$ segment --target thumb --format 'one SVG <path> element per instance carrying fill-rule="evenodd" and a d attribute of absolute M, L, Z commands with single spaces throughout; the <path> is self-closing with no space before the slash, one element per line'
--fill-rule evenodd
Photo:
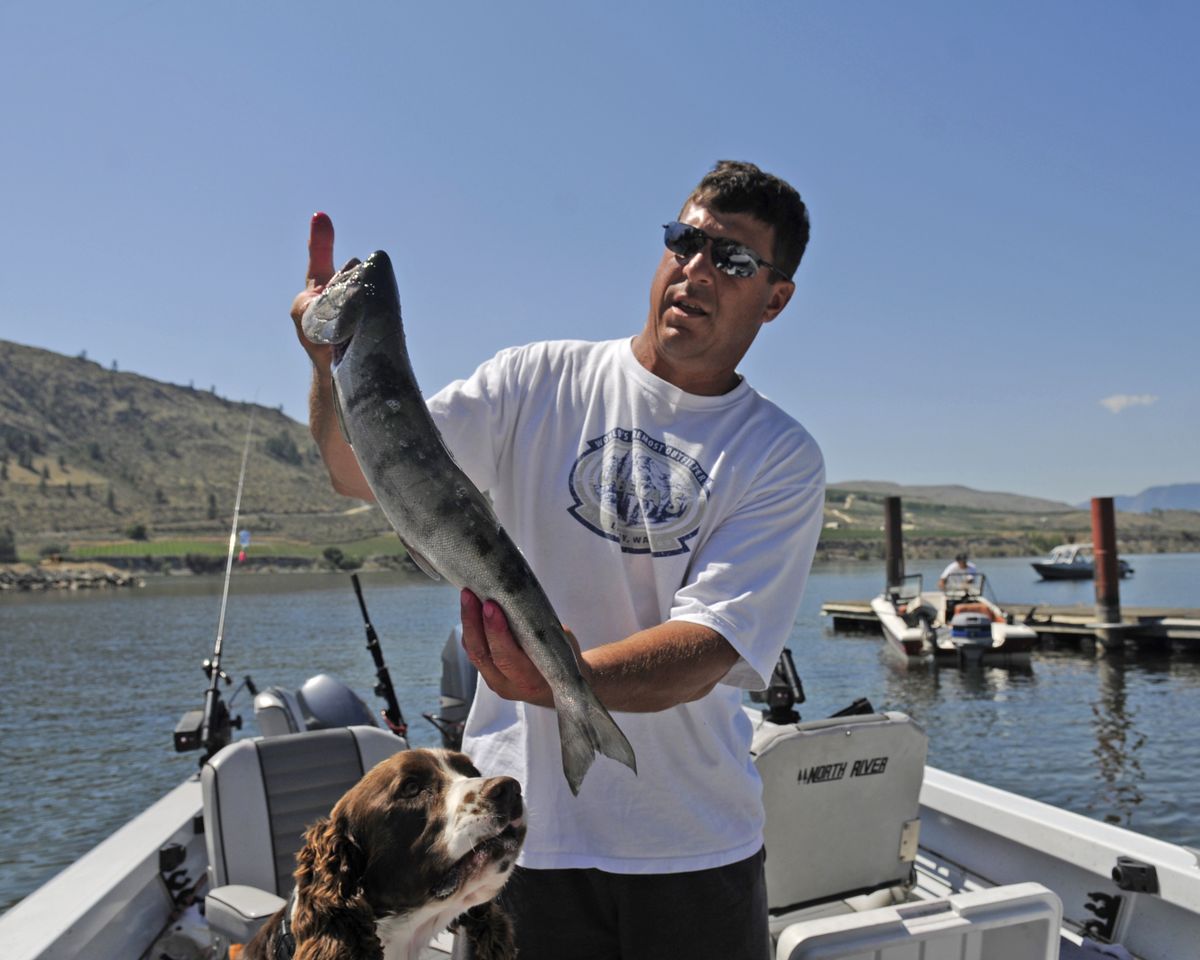
<path fill-rule="evenodd" d="M 317 212 L 311 218 L 308 250 L 309 254 L 306 282 L 309 288 L 323 286 L 334 276 L 333 248 L 334 244 L 334 229 L 330 217 L 322 212 Z"/>

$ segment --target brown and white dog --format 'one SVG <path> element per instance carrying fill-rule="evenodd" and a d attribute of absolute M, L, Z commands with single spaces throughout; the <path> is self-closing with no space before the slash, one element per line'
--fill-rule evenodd
<path fill-rule="evenodd" d="M 274 915 L 250 942 L 241 956 L 248 960 L 414 960 L 434 935 L 459 919 L 481 960 L 505 960 L 515 955 L 510 921 L 492 901 L 510 875 L 526 833 L 521 787 L 512 777 L 483 778 L 465 755 L 447 750 L 412 749 L 399 752 L 375 766 L 337 802 L 329 816 L 310 826 L 299 854 L 295 890 L 286 907 Z"/>

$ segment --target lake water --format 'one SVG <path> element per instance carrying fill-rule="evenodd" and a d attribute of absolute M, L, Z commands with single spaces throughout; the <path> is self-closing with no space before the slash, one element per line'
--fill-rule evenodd
<path fill-rule="evenodd" d="M 879 710 L 901 710 L 919 721 L 930 735 L 929 762 L 934 766 L 1170 841 L 1200 847 L 1200 742 L 1189 722 L 1200 715 L 1200 655 L 1100 657 L 1065 647 L 1035 653 L 1030 670 L 937 668 L 905 669 L 886 654 L 880 636 L 835 633 L 819 612 L 823 600 L 867 599 L 880 590 L 883 564 L 817 565 L 789 643 L 809 700 L 799 708 L 805 720 L 819 719 L 864 696 Z M 200 666 L 215 640 L 221 585 L 219 578 L 162 578 L 140 590 L 0 596 L 0 651 L 5 669 L 0 708 L 0 908 L 6 909 L 195 770 L 199 754 L 174 754 L 171 733 L 184 710 L 201 708 L 206 682 Z M 234 574 L 230 591 L 222 666 L 238 683 L 248 672 L 260 688 L 273 685 L 294 689 L 315 672 L 329 672 L 355 687 L 375 709 L 374 670 L 350 580 L 344 575 L 243 575 Z M 458 615 L 454 589 L 390 574 L 362 576 L 365 597 L 416 746 L 438 745 L 438 734 L 419 714 L 437 708 L 441 648 Z M 1200 607 L 1200 554 L 1128 557 L 1138 572 L 1120 585 L 1123 605 Z M 1025 559 L 1008 558 L 980 562 L 1001 602 L 1091 605 L 1094 584 L 1040 582 Z M 908 570 L 934 582 L 944 563 L 909 561 Z M 233 703 L 253 734 L 252 700 L 244 690 Z"/>

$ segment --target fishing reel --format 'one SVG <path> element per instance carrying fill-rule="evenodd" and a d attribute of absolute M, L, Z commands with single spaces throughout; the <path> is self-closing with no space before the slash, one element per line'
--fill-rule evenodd
<path fill-rule="evenodd" d="M 799 723 L 800 717 L 794 706 L 805 702 L 806 697 L 789 648 L 784 647 L 767 687 L 764 691 L 752 691 L 749 695 L 752 701 L 768 705 L 763 711 L 765 719 L 776 724 Z"/>
<path fill-rule="evenodd" d="M 202 763 L 232 741 L 234 729 L 241 730 L 244 723 L 240 715 L 231 715 L 229 708 L 243 688 L 248 689 L 251 695 L 257 694 L 257 687 L 248 674 L 226 702 L 220 696 L 219 681 L 224 680 L 227 687 L 233 684 L 232 678 L 219 667 L 213 660 L 205 659 L 202 666 L 210 682 L 203 709 L 186 711 L 176 725 L 174 732 L 174 747 L 176 752 L 186 752 L 203 748 L 205 752 L 200 761 Z"/>

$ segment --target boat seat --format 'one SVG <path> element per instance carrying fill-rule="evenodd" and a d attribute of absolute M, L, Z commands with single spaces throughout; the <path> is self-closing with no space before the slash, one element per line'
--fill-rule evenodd
<path fill-rule="evenodd" d="M 294 884 L 295 856 L 302 844 L 304 831 L 313 821 L 328 814 L 337 800 L 373 766 L 409 745 L 404 739 L 376 727 L 355 726 L 236 741 L 218 752 L 203 765 L 201 775 L 205 837 L 209 860 L 209 892 L 205 899 L 208 924 L 233 942 L 244 944 L 273 913 L 282 907 Z"/>
<path fill-rule="evenodd" d="M 752 757 L 763 782 L 765 862 L 769 912 L 773 933 L 785 926 L 790 916 L 819 904 L 839 901 L 890 888 L 906 888 L 911 885 L 919 828 L 919 799 L 927 750 L 927 735 L 917 723 L 903 713 L 888 712 L 784 725 L 761 722 L 752 741 Z"/>
<path fill-rule="evenodd" d="M 966 613 L 977 613 L 982 614 L 987 617 L 990 621 L 997 622 L 1003 622 L 1003 618 L 984 602 L 964 602 L 956 605 L 954 609 L 955 615 Z"/>
<path fill-rule="evenodd" d="M 1054 893 L 1038 883 L 1021 883 L 842 915 L 812 919 L 790 925 L 780 934 L 774 960 L 912 960 L 916 958 L 971 958 L 977 960 L 1056 960 L 1059 956 L 1062 903 Z"/>

